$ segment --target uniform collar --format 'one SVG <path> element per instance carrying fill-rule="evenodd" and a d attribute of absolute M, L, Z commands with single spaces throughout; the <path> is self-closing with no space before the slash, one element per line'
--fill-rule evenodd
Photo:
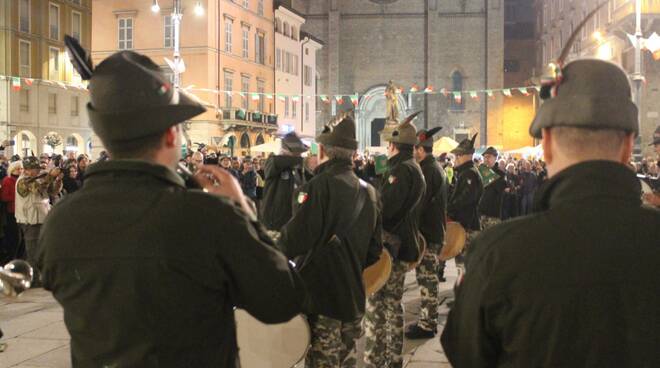
<path fill-rule="evenodd" d="M 186 188 L 184 180 L 171 169 L 162 165 L 152 163 L 140 160 L 108 160 L 110 161 L 100 162 L 90 165 L 84 174 L 85 179 L 96 176 L 105 175 L 111 173 L 119 173 L 123 172 L 128 173 L 139 173 L 144 175 L 148 175 L 175 185 Z"/>
<path fill-rule="evenodd" d="M 327 161 L 320 165 L 314 170 L 314 174 L 317 175 L 323 172 L 335 169 L 339 169 L 352 170 L 352 163 L 350 160 L 336 159 L 332 159 Z"/>
<path fill-rule="evenodd" d="M 435 161 L 435 157 L 431 154 L 427 154 L 425 158 L 420 162 L 420 166 L 424 164 L 427 164 L 431 163 L 431 164 Z"/>
<path fill-rule="evenodd" d="M 537 193 L 534 206 L 536 210 L 543 211 L 564 203 L 573 203 L 581 200 L 597 198 L 611 198 L 637 205 L 641 205 L 641 187 L 639 181 L 634 173 L 624 165 L 610 161 L 588 161 L 570 166 L 554 176 L 542 185 Z"/>
<path fill-rule="evenodd" d="M 392 157 L 388 159 L 388 167 L 392 167 L 402 162 L 413 158 L 413 156 L 412 151 L 408 152 L 409 151 L 400 151 L 399 153 Z"/>
<path fill-rule="evenodd" d="M 455 170 L 460 171 L 466 170 L 474 167 L 474 161 L 472 160 L 470 160 L 456 167 Z"/>

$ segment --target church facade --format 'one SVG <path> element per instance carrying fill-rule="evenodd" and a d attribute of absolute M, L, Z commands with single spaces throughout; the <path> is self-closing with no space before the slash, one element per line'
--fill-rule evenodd
<path fill-rule="evenodd" d="M 325 45 L 317 56 L 318 94 L 344 95 L 343 102 L 331 97 L 329 103 L 319 103 L 317 130 L 337 112 L 354 109 L 358 127 L 358 137 L 362 148 L 381 145 L 378 133 L 382 128 L 386 112 L 385 89 L 390 79 L 402 89 L 399 95 L 400 119 L 414 111 L 425 110 L 414 123 L 420 128 L 443 127 L 442 134 L 458 140 L 479 131 L 481 144 L 502 145 L 502 93 L 469 95 L 466 91 L 479 91 L 502 88 L 503 80 L 504 43 L 503 38 L 504 0 L 294 0 L 287 3 L 307 18 L 302 29 L 321 39 Z M 432 93 L 409 93 L 413 87 L 422 92 L 429 86 Z M 360 97 L 355 105 L 348 97 L 355 94 Z M 454 91 L 464 91 L 457 96 Z"/>

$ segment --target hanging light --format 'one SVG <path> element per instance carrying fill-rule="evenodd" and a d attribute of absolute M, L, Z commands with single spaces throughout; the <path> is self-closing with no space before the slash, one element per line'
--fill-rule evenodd
<path fill-rule="evenodd" d="M 195 15 L 199 16 L 203 16 L 204 14 L 204 9 L 200 1 L 197 1 L 195 6 L 194 11 Z"/>
<path fill-rule="evenodd" d="M 156 13 L 160 11 L 160 7 L 158 3 L 158 0 L 153 0 L 152 4 L 151 9 L 152 12 Z"/>

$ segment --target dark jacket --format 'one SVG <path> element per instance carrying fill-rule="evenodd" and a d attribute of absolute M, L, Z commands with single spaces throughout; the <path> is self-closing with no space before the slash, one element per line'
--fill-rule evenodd
<path fill-rule="evenodd" d="M 521 183 L 520 195 L 527 195 L 534 194 L 538 186 L 538 180 L 537 175 L 533 172 L 521 172 L 519 176 Z"/>
<path fill-rule="evenodd" d="M 420 231 L 429 244 L 436 244 L 441 245 L 444 240 L 446 217 L 446 211 L 448 195 L 448 185 L 445 172 L 432 155 L 428 154 L 425 159 L 420 162 L 421 169 L 425 179 L 426 189 L 424 196 L 420 204 Z"/>
<path fill-rule="evenodd" d="M 479 214 L 490 217 L 498 218 L 502 218 L 502 207 L 504 191 L 507 185 L 505 178 L 507 174 L 500 169 L 497 162 L 491 169 L 500 177 L 485 187 L 483 193 L 479 206 Z"/>
<path fill-rule="evenodd" d="M 69 176 L 65 176 L 62 180 L 63 184 L 63 188 L 66 192 L 66 193 L 70 194 L 78 190 L 82 186 L 82 182 L 80 180 L 72 178 Z"/>
<path fill-rule="evenodd" d="M 245 214 L 226 199 L 184 188 L 182 179 L 166 167 L 139 161 L 116 161 L 94 164 L 87 170 L 85 186 L 53 207 L 43 226 L 40 241 L 39 267 L 43 273 L 43 284 L 63 307 L 66 326 L 71 336 L 72 363 L 74 367 L 237 367 L 237 352 L 233 308 L 240 307 L 259 319 L 270 323 L 287 321 L 300 311 L 302 283 L 288 267 L 286 258 L 275 248 L 258 223 L 251 221 Z"/>
<path fill-rule="evenodd" d="M 283 227 L 278 245 L 288 257 L 296 260 L 311 299 L 311 309 L 308 313 L 322 315 L 347 322 L 351 322 L 363 316 L 366 298 L 362 277 L 363 269 L 377 261 L 382 250 L 381 231 L 381 215 L 376 190 L 368 184 L 359 180 L 352 170 L 350 161 L 332 160 L 319 166 L 313 179 L 301 188 L 296 201 L 293 218 Z M 359 189 L 365 197 L 364 204 L 353 226 L 346 223 L 352 219 Z"/>
<path fill-rule="evenodd" d="M 241 172 L 239 181 L 244 194 L 251 199 L 254 200 L 257 198 L 257 173 L 253 170 L 245 173 Z"/>
<path fill-rule="evenodd" d="M 510 221 L 483 232 L 472 244 L 473 252 L 469 258 L 466 276 L 458 291 L 455 306 L 451 311 L 441 340 L 447 356 L 454 367 L 660 367 L 660 278 L 657 273 L 660 262 L 660 211 L 641 206 L 639 182 L 626 166 L 611 162 L 591 161 L 572 166 L 553 177 L 537 193 L 537 214 Z"/>
<path fill-rule="evenodd" d="M 266 162 L 264 170 L 265 172 L 265 184 L 263 194 L 263 199 L 261 205 L 261 219 L 266 228 L 270 230 L 280 231 L 281 227 L 291 219 L 294 192 L 304 184 L 304 175 L 302 167 L 303 161 L 302 157 L 286 156 L 272 156 Z"/>
<path fill-rule="evenodd" d="M 403 151 L 388 160 L 388 169 L 382 178 L 381 187 L 381 198 L 383 205 L 383 230 L 397 237 L 401 244 L 398 250 L 394 244 L 387 244 L 394 258 L 408 263 L 418 259 L 420 247 L 418 235 L 419 231 L 419 215 L 420 203 L 427 187 L 420 167 L 412 157 L 412 152 Z"/>
<path fill-rule="evenodd" d="M 480 222 L 478 212 L 478 205 L 483 193 L 483 185 L 481 177 L 476 169 L 472 160 L 471 160 L 455 168 L 456 183 L 448 204 L 448 216 L 453 220 L 458 222 L 467 230 L 480 230 Z"/>

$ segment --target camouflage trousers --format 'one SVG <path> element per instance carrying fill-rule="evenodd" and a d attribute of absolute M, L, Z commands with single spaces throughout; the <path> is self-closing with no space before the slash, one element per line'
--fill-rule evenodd
<path fill-rule="evenodd" d="M 455 258 L 456 265 L 464 267 L 465 264 L 471 250 L 470 245 L 477 236 L 479 235 L 480 231 L 472 230 L 466 230 L 466 240 L 465 245 L 462 252 L 457 256 Z"/>
<path fill-rule="evenodd" d="M 481 216 L 480 219 L 482 231 L 501 223 L 503 221 L 499 218 L 486 216 Z"/>
<path fill-rule="evenodd" d="M 420 287 L 421 299 L 421 304 L 420 317 L 418 322 L 418 326 L 426 330 L 435 331 L 437 326 L 438 316 L 438 285 L 439 287 L 438 273 L 439 261 L 437 255 L 441 245 L 429 243 L 428 247 L 421 262 L 416 268 L 416 278 L 417 282 Z"/>
<path fill-rule="evenodd" d="M 401 368 L 403 361 L 402 353 L 403 349 L 404 323 L 404 312 L 402 302 L 404 287 L 405 275 L 408 269 L 408 263 L 394 260 L 390 277 L 385 286 L 367 300 L 367 307 L 364 320 L 366 340 L 364 359 L 366 368 Z"/>
<path fill-rule="evenodd" d="M 324 316 L 314 316 L 309 318 L 312 337 L 311 346 L 305 359 L 305 368 L 355 368 L 357 365 L 357 352 L 356 343 L 361 334 L 361 328 L 362 318 L 352 322 L 344 322 Z"/>

